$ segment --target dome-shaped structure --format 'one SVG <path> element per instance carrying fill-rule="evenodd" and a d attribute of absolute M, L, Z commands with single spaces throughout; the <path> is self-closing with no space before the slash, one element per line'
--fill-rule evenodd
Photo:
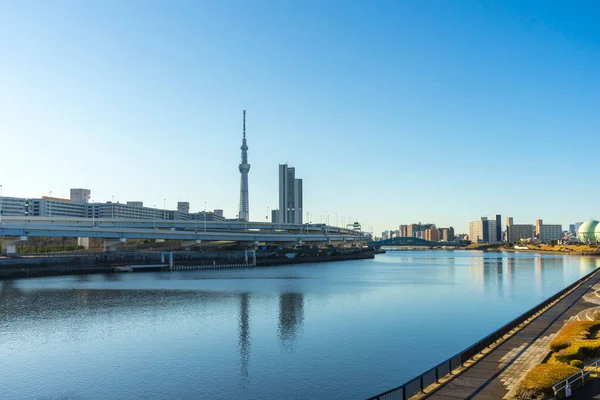
<path fill-rule="evenodd" d="M 598 223 L 595 228 L 595 236 L 596 242 L 600 242 L 600 223 Z"/>
<path fill-rule="evenodd" d="M 582 224 L 579 228 L 577 232 L 577 237 L 580 241 L 585 243 L 590 242 L 595 242 L 597 239 L 597 231 L 600 236 L 600 230 L 598 230 L 599 222 L 594 220 L 588 220 Z"/>

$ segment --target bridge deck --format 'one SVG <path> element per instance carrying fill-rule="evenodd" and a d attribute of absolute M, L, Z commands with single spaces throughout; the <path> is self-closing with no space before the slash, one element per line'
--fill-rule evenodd
<path fill-rule="evenodd" d="M 596 270 L 586 281 L 539 316 L 505 342 L 491 351 L 477 362 L 433 392 L 420 397 L 433 400 L 484 399 L 502 399 L 509 394 L 509 389 L 517 383 L 523 373 L 510 367 L 516 365 L 515 361 L 522 362 L 522 357 L 527 357 L 529 353 L 535 353 L 536 340 L 544 338 L 559 331 L 567 320 L 583 310 L 592 306 L 581 297 L 600 281 L 600 270 Z M 578 391 L 574 391 L 575 396 Z"/>

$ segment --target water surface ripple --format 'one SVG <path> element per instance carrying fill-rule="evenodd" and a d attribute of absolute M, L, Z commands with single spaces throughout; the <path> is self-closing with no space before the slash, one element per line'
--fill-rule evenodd
<path fill-rule="evenodd" d="M 598 259 L 526 253 L 491 253 L 456 251 L 406 251 L 377 255 L 376 259 L 243 270 L 74 276 L 0 282 L 0 375 L 2 379 L 2 399 L 210 399 L 233 398 L 256 399 L 361 399 L 400 384 L 458 352 L 596 268 Z"/>

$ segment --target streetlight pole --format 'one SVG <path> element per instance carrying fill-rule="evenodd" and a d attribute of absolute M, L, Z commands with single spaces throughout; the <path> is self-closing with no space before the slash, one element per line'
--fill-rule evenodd
<path fill-rule="evenodd" d="M 206 221 L 207 217 L 206 212 L 206 202 L 204 202 L 204 232 L 206 232 Z"/>
<path fill-rule="evenodd" d="M 163 199 L 163 220 L 164 220 L 168 219 L 166 217 L 166 199 Z"/>
<path fill-rule="evenodd" d="M 266 223 L 267 221 L 268 223 L 269 215 L 269 206 L 267 206 Z"/>

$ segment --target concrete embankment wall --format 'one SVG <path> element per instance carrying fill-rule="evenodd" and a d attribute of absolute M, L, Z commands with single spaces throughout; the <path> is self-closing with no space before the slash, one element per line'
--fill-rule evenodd
<path fill-rule="evenodd" d="M 102 273 L 111 273 L 116 266 L 138 265 L 168 263 L 168 257 L 162 260 L 160 252 L 111 252 L 70 255 L 46 255 L 38 257 L 32 257 L 0 258 L 0 279 L 65 275 L 72 275 Z M 189 266 L 194 268 L 175 268 L 175 270 L 229 268 L 241 268 L 248 267 L 247 262 L 252 263 L 251 257 L 247 260 L 245 251 L 205 251 L 201 252 L 187 251 L 173 252 L 174 265 L 183 267 Z M 373 251 L 357 251 L 352 253 L 331 255 L 319 254 L 300 254 L 295 258 L 290 259 L 285 257 L 269 257 L 259 252 L 257 256 L 257 266 L 271 266 L 304 263 L 326 262 L 373 258 Z"/>
<path fill-rule="evenodd" d="M 156 264 L 165 262 L 161 256 L 161 252 L 103 252 L 101 253 L 59 254 L 48 254 L 35 256 L 0 258 L 0 279 L 45 276 L 50 276 L 70 274 L 105 273 L 112 272 L 112 267 L 131 265 Z M 178 251 L 173 253 L 173 259 L 175 264 L 197 264 L 202 265 L 215 264 L 238 264 L 245 263 L 245 251 L 229 251 L 225 252 L 209 251 Z"/>

